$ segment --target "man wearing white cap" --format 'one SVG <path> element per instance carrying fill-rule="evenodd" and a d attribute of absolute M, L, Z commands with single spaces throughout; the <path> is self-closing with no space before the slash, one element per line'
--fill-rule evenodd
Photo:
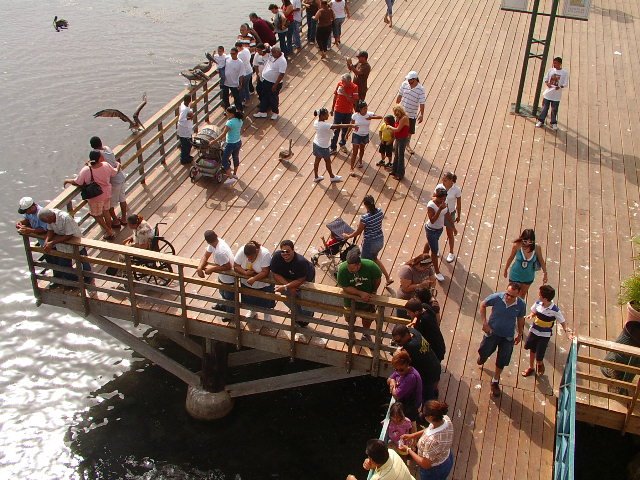
<path fill-rule="evenodd" d="M 409 135 L 407 143 L 407 149 L 410 155 L 414 152 L 410 145 L 411 136 L 415 133 L 416 122 L 422 123 L 424 114 L 424 110 L 426 99 L 426 94 L 424 88 L 419 82 L 418 73 L 415 71 L 410 71 L 407 75 L 399 90 L 395 103 L 400 103 L 404 108 L 410 121 L 410 126 Z"/>
<path fill-rule="evenodd" d="M 16 228 L 19 233 L 27 235 L 46 234 L 49 226 L 38 218 L 38 214 L 42 207 L 35 203 L 31 197 L 24 197 L 20 199 L 18 213 L 22 214 L 24 218 L 16 223 Z M 38 239 L 38 243 L 42 246 L 44 243 L 44 239 Z"/>

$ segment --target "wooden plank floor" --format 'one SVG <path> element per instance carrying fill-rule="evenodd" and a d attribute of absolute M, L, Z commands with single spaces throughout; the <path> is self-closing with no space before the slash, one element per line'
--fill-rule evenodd
<path fill-rule="evenodd" d="M 239 181 L 232 189 L 205 178 L 192 185 L 185 169 L 173 161 L 130 196 L 130 206 L 152 221 L 168 222 L 163 232 L 182 256 L 199 257 L 203 249 L 202 231 L 212 228 L 235 249 L 253 238 L 273 250 L 282 238 L 294 239 L 297 251 L 306 255 L 327 231 L 323 224 L 339 216 L 354 226 L 362 212 L 362 197 L 370 193 L 387 214 L 384 223 L 386 243 L 381 259 L 394 276 L 402 263 L 423 248 L 426 203 L 445 170 L 455 171 L 463 191 L 460 231 L 455 247 L 457 262 L 441 265 L 447 280 L 438 286 L 443 312 L 443 332 L 449 349 L 442 393 L 449 403 L 456 428 L 456 461 L 454 478 L 551 478 L 555 399 L 569 344 L 565 336 L 554 335 L 546 358 L 547 375 L 537 380 L 518 375 L 528 359 L 521 347 L 515 349 L 512 364 L 503 374 L 504 396 L 496 402 L 488 397 L 491 364 L 480 370 L 475 364 L 476 350 L 482 334 L 477 305 L 486 295 L 507 285 L 501 274 L 511 242 L 523 228 L 534 228 L 547 258 L 550 283 L 557 288 L 558 302 L 576 333 L 614 340 L 622 326 L 622 314 L 616 302 L 620 280 L 633 271 L 630 237 L 640 232 L 638 176 L 640 113 L 634 80 L 639 78 L 640 6 L 628 0 L 594 0 L 589 22 L 558 20 L 550 56 L 561 56 L 572 78 L 560 105 L 559 132 L 534 128 L 534 120 L 510 115 L 510 104 L 515 100 L 528 22 L 526 15 L 498 11 L 498 1 L 412 0 L 397 2 L 393 30 L 381 22 L 385 2 L 378 0 L 352 1 L 353 18 L 345 23 L 341 49 L 331 51 L 328 61 L 319 61 L 316 50 L 306 46 L 290 63 L 278 122 L 246 118 Z M 364 169 L 358 178 L 349 177 L 348 159 L 343 153 L 334 158 L 333 169 L 346 180 L 338 185 L 314 184 L 311 153 L 313 109 L 330 105 L 334 85 L 345 70 L 343 57 L 366 48 L 372 68 L 367 99 L 371 110 L 381 114 L 390 112 L 399 85 L 408 71 L 417 70 L 427 91 L 426 117 L 412 141 L 416 152 L 408 161 L 406 178 L 399 184 L 375 166 L 377 140 L 366 149 Z M 286 165 L 277 161 L 278 150 L 293 139 L 294 157 Z M 536 69 L 530 69 L 524 99 L 531 99 Z M 331 284 L 331 277 L 321 276 L 318 281 Z M 544 36 L 540 25 L 535 36 Z M 536 292 L 540 277 L 530 291 Z"/>

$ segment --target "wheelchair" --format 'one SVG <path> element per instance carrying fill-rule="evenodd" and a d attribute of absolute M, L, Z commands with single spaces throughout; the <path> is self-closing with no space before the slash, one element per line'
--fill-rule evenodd
<path fill-rule="evenodd" d="M 175 249 L 173 245 L 162 236 L 160 234 L 159 225 L 166 225 L 166 222 L 158 222 L 154 228 L 154 235 L 151 241 L 150 250 L 158 253 L 175 255 Z M 160 260 L 155 260 L 133 257 L 132 264 L 138 266 L 143 266 L 147 268 L 166 272 L 173 273 L 173 267 L 171 263 Z M 171 278 L 135 271 L 133 273 L 135 280 L 157 285 L 162 286 L 166 286 L 173 282 Z"/>

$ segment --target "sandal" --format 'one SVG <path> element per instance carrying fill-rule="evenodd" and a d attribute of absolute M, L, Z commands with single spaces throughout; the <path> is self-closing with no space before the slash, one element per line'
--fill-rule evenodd
<path fill-rule="evenodd" d="M 543 363 L 537 363 L 536 366 L 536 374 L 539 375 L 543 375 L 545 372 L 545 367 Z"/>
<path fill-rule="evenodd" d="M 534 374 L 535 372 L 533 368 L 530 367 L 520 373 L 524 377 L 528 377 Z"/>
<path fill-rule="evenodd" d="M 388 286 L 394 283 L 394 279 L 390 279 L 386 282 L 386 286 Z"/>

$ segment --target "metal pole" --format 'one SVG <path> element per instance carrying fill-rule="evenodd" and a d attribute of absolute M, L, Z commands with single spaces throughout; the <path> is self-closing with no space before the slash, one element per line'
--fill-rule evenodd
<path fill-rule="evenodd" d="M 528 63 L 530 56 L 531 47 L 533 40 L 534 31 L 539 8 L 540 0 L 534 0 L 533 8 L 532 10 L 525 54 L 523 60 L 521 75 L 517 97 L 514 109 L 514 114 L 519 114 L 520 112 L 522 98 L 526 76 Z"/>
<path fill-rule="evenodd" d="M 559 0 L 553 0 L 552 8 L 549 20 L 542 58 L 540 66 L 538 78 L 534 100 L 532 108 L 532 115 L 536 117 L 541 94 L 542 85 L 545 73 L 550 46 L 552 38 L 555 21 L 559 4 Z"/>

